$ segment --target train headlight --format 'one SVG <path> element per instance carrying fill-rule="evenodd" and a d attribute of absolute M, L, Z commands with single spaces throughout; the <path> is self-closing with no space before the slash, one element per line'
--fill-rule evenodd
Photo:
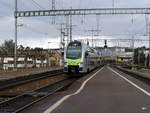
<path fill-rule="evenodd" d="M 64 62 L 64 65 L 67 65 L 67 62 Z"/>

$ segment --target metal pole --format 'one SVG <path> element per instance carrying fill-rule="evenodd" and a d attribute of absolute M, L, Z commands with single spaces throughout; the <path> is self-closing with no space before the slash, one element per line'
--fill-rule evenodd
<path fill-rule="evenodd" d="M 57 30 L 60 30 L 60 50 L 63 50 L 64 38 L 64 30 L 63 25 L 66 25 L 66 23 L 59 23 L 56 25 L 60 25 L 60 29 Z"/>
<path fill-rule="evenodd" d="M 15 20 L 15 45 L 14 58 L 14 68 L 17 68 L 17 17 L 16 13 L 18 9 L 17 4 L 17 0 L 15 0 L 15 16 L 14 14 Z"/>
<path fill-rule="evenodd" d="M 51 42 L 48 42 L 49 45 L 48 50 L 48 66 L 50 67 L 51 66 L 50 55 L 51 51 L 50 50 L 50 46 Z"/>
<path fill-rule="evenodd" d="M 50 1 L 52 2 L 52 10 L 55 10 L 55 0 Z M 55 17 L 52 17 L 52 24 L 55 24 Z"/>
<path fill-rule="evenodd" d="M 63 46 L 63 25 L 65 24 L 61 23 L 63 24 L 59 24 L 61 25 L 60 32 L 60 50 L 64 49 L 63 48 L 62 44 Z"/>
<path fill-rule="evenodd" d="M 149 24 L 149 68 L 150 66 L 150 22 Z"/>
<path fill-rule="evenodd" d="M 72 41 L 72 26 L 73 28 L 72 23 L 72 15 L 70 15 L 70 41 Z"/>
<path fill-rule="evenodd" d="M 112 0 L 112 7 L 114 8 L 115 7 L 115 3 L 114 2 L 116 1 Z"/>
<path fill-rule="evenodd" d="M 93 40 L 93 32 L 95 31 L 92 31 L 92 49 L 94 47 Z"/>
<path fill-rule="evenodd" d="M 70 36 L 69 29 L 70 31 L 69 26 L 69 16 L 66 16 L 66 22 L 67 34 L 67 45 L 69 42 L 69 36 L 70 38 L 69 34 Z"/>
<path fill-rule="evenodd" d="M 134 69 L 133 66 L 134 68 L 133 64 L 134 66 L 134 34 L 132 37 L 132 49 L 133 53 L 132 58 L 133 56 L 132 61 L 133 59 L 132 64 L 132 69 Z"/>
<path fill-rule="evenodd" d="M 52 0 L 52 10 L 55 10 L 55 0 Z"/>

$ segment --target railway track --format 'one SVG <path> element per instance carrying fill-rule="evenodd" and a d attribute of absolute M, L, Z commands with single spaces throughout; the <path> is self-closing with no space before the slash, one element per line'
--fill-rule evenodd
<path fill-rule="evenodd" d="M 58 80 L 61 80 L 68 77 L 66 74 L 65 76 L 61 70 L 59 70 L 55 71 L 46 73 L 38 74 L 32 76 L 28 78 L 21 79 L 15 82 L 14 81 L 13 79 L 10 83 L 10 81 L 7 82 L 6 80 L 6 83 L 0 87 L 0 102 L 2 102 L 8 100 L 21 94 L 28 91 L 32 91 L 33 90 L 44 86 L 50 83 L 53 83 Z"/>
<path fill-rule="evenodd" d="M 37 74 L 31 75 L 33 76 L 22 77 L 10 80 L 6 81 L 2 81 L 0 84 L 0 91 L 5 90 L 9 88 L 15 87 L 16 86 L 25 84 L 31 82 L 35 81 L 49 77 L 55 76 L 61 74 L 63 74 L 63 70 L 56 70 L 54 71 L 48 72 Z"/>
<path fill-rule="evenodd" d="M 67 76 L 65 77 L 63 78 L 65 79 L 58 80 L 54 82 L 53 83 L 49 82 L 50 83 L 44 86 L 33 90 L 27 91 L 16 96 L 12 96 L 12 97 L 5 100 L 1 102 L 0 103 L 0 113 L 17 113 L 24 110 L 25 109 L 31 106 L 35 103 L 36 103 L 49 96 L 54 94 L 59 91 L 64 89 L 65 88 L 70 85 L 78 79 L 76 78 L 71 78 Z M 56 73 L 42 77 L 39 77 L 34 79 L 30 79 L 29 82 L 35 81 L 46 77 L 50 77 L 50 78 L 55 76 L 58 75 L 58 77 L 61 73 L 63 76 L 62 72 L 61 72 L 56 74 Z M 11 95 L 4 93 L 4 97 L 5 95 L 7 99 L 7 95 L 9 96 Z M 22 83 L 25 84 L 25 82 Z M 9 89 L 9 87 L 6 88 Z M 14 86 L 16 86 L 15 84 Z"/>
<path fill-rule="evenodd" d="M 28 107 L 29 107 L 35 103 L 53 94 L 59 91 L 72 84 L 76 79 L 74 78 L 65 78 L 67 79 L 60 80 L 54 83 L 50 84 L 48 84 L 48 85 L 38 89 L 24 93 L 8 100 L 0 103 L 0 113 L 17 113 L 27 108 Z"/>
<path fill-rule="evenodd" d="M 135 78 L 136 79 L 137 79 L 144 83 L 148 85 L 150 85 L 150 79 L 147 78 L 142 76 L 139 74 L 126 70 L 122 68 L 116 67 L 117 66 L 113 67 L 123 72 L 124 73 L 129 75 Z"/>

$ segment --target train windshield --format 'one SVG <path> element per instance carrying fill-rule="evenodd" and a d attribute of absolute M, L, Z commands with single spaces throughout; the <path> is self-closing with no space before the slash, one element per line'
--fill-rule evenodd
<path fill-rule="evenodd" d="M 80 42 L 73 42 L 69 44 L 67 50 L 66 57 L 69 59 L 77 59 L 81 58 L 82 52 L 82 47 Z"/>

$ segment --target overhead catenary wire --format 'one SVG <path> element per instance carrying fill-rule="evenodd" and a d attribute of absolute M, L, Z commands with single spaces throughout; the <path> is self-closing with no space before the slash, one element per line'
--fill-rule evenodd
<path fill-rule="evenodd" d="M 46 9 L 44 7 L 39 4 L 39 3 L 34 0 L 31 0 L 35 5 L 37 8 Z"/>
<path fill-rule="evenodd" d="M 23 7 L 28 9 L 32 9 L 32 7 L 27 4 L 28 3 L 24 1 L 26 0 L 22 0 L 18 1 L 21 2 L 22 6 L 21 4 L 21 8 L 23 5 Z"/>
<path fill-rule="evenodd" d="M 145 15 L 145 25 L 146 31 L 145 29 L 147 35 L 148 33 L 149 35 L 149 15 Z"/>
<path fill-rule="evenodd" d="M 31 0 L 34 1 L 35 3 L 35 0 Z M 40 4 L 39 3 L 39 5 L 40 5 Z M 38 7 L 39 7 L 39 6 L 38 5 Z"/>
<path fill-rule="evenodd" d="M 32 32 L 36 33 L 37 35 L 37 33 L 40 34 L 44 35 L 48 35 L 48 33 L 44 32 L 42 32 L 29 26 L 25 25 L 24 24 L 24 28 L 25 28 L 31 31 Z"/>
<path fill-rule="evenodd" d="M 45 35 L 48 35 L 48 33 L 44 33 L 44 32 L 38 30 L 26 25 L 24 25 L 24 28 L 30 30 L 31 32 Z M 31 0 L 33 5 L 37 8 L 40 9 L 38 8 L 42 9 L 46 9 L 44 7 L 39 4 L 39 3 L 34 0 Z M 31 5 L 29 8 L 29 4 L 28 6 L 24 0 L 21 0 L 22 3 L 25 4 L 26 8 L 28 8 L 32 9 Z M 44 23 L 48 24 L 48 22 L 42 21 L 40 19 L 36 19 L 39 20 Z"/>

